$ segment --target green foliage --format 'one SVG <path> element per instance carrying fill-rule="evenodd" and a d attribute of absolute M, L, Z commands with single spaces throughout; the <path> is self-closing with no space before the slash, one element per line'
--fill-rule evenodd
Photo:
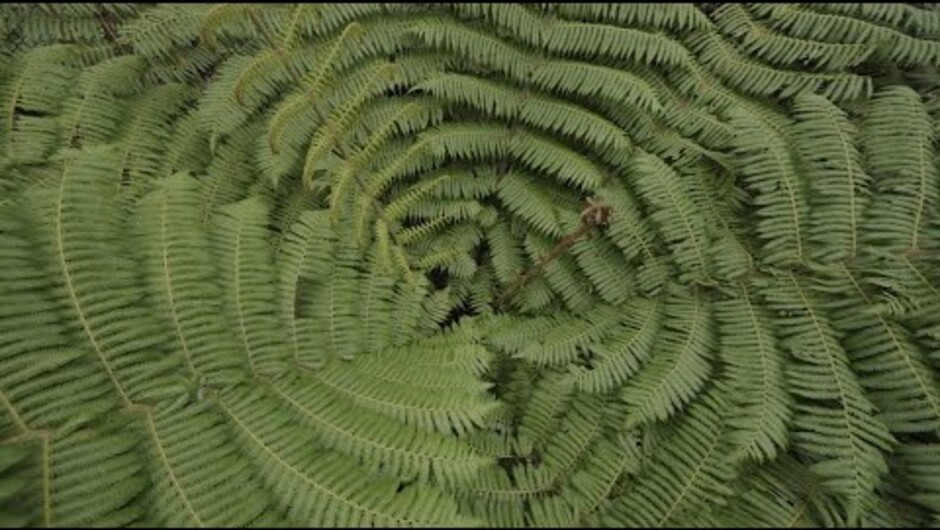
<path fill-rule="evenodd" d="M 7 4 L 0 13 L 0 526 L 840 526 L 937 526 L 940 522 L 940 12 L 932 4 Z"/>

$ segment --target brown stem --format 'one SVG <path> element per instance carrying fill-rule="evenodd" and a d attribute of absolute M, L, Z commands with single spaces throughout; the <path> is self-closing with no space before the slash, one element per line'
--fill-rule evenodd
<path fill-rule="evenodd" d="M 549 264 L 568 250 L 572 245 L 589 232 L 592 226 L 604 226 L 608 224 L 611 211 L 610 206 L 604 202 L 593 198 L 589 198 L 580 217 L 581 224 L 578 229 L 566 235 L 547 253 L 540 257 L 537 263 L 530 267 L 514 281 L 512 285 L 495 301 L 494 308 L 498 309 L 515 296 L 520 290 Z"/>
<path fill-rule="evenodd" d="M 517 278 L 513 283 L 496 301 L 495 307 L 499 308 L 509 301 L 530 281 L 550 263 L 559 257 L 569 249 L 574 243 L 588 232 L 592 226 L 588 221 L 582 220 L 581 226 L 575 231 L 567 235 L 547 253 L 540 257 L 537 263 L 533 265 Z"/>

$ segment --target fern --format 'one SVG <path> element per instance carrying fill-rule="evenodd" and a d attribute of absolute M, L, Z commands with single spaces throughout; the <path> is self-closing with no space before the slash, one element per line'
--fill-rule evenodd
<path fill-rule="evenodd" d="M 940 523 L 940 258 L 938 83 L 940 11 L 928 4 L 249 4 L 9 4 L 0 16 L 0 526 L 31 526 L 928 526 Z"/>

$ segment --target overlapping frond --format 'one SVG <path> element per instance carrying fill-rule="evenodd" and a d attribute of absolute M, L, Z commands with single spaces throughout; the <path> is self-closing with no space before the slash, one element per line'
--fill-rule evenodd
<path fill-rule="evenodd" d="M 48 429 L 64 423 L 87 420 L 114 407 L 118 402 L 108 386 L 106 374 L 96 366 L 85 350 L 72 344 L 76 327 L 64 325 L 65 307 L 54 298 L 54 285 L 46 273 L 30 240 L 31 228 L 7 217 L 1 247 L 0 257 L 5 273 L 0 283 L 0 300 L 5 308 L 0 324 L 3 339 L 0 343 L 0 364 L 4 375 L 0 381 L 0 402 L 2 406 L 4 437 L 28 436 L 38 430 Z M 38 335 L 29 331 L 39 326 L 46 332 Z"/>
<path fill-rule="evenodd" d="M 367 474 L 351 460 L 335 452 L 311 451 L 310 441 L 313 437 L 306 427 L 297 425 L 287 413 L 262 392 L 260 388 L 239 387 L 228 390 L 215 399 L 229 422 L 239 442 L 256 465 L 263 482 L 273 493 L 291 518 L 303 524 L 322 526 L 388 526 L 468 525 L 471 521 L 457 513 L 457 504 L 429 486 L 411 485 L 404 495 L 396 495 L 397 481 Z"/>
<path fill-rule="evenodd" d="M 68 308 L 70 318 L 75 324 L 83 346 L 90 351 L 125 406 L 141 400 L 150 400 L 174 394 L 169 372 L 176 364 L 175 354 L 166 348 L 163 324 L 148 311 L 138 271 L 122 233 L 121 210 L 117 201 L 118 185 L 112 171 L 120 159 L 120 150 L 108 145 L 60 162 L 61 172 L 56 187 L 37 191 L 36 203 L 40 203 L 44 226 L 43 243 L 48 245 L 50 257 L 47 266 L 56 279 L 57 295 Z M 98 205 L 102 197 L 112 198 L 105 208 Z"/>
<path fill-rule="evenodd" d="M 859 227 L 868 203 L 868 185 L 871 179 L 862 168 L 860 152 L 856 145 L 857 131 L 841 110 L 826 99 L 818 96 L 805 95 L 794 99 L 794 111 L 795 123 L 793 129 L 795 146 L 800 155 L 801 168 L 812 176 L 809 183 L 811 211 L 808 239 L 814 246 L 814 258 L 826 262 L 854 257 L 858 252 Z"/>
<path fill-rule="evenodd" d="M 734 407 L 735 412 L 728 416 L 729 440 L 736 446 L 737 456 L 759 461 L 772 460 L 788 445 L 787 425 L 790 421 L 792 404 L 784 376 L 785 363 L 769 318 L 756 296 L 743 283 L 738 297 L 717 302 L 715 308 L 720 338 L 720 348 L 727 365 L 727 376 L 730 393 L 727 399 Z"/>
<path fill-rule="evenodd" d="M 715 392 L 704 395 L 702 400 L 691 406 L 680 423 L 676 425 L 668 439 L 658 446 L 655 458 L 614 503 L 606 516 L 611 523 L 631 526 L 700 525 L 715 524 L 711 511 L 726 502 L 732 491 L 728 484 L 735 474 L 734 468 L 722 454 L 728 449 L 723 443 L 725 430 L 721 410 L 725 403 Z"/>
<path fill-rule="evenodd" d="M 928 221 L 938 199 L 938 172 L 935 157 L 931 155 L 936 134 L 919 95 L 907 86 L 888 86 L 876 93 L 868 110 L 863 133 L 865 164 L 872 179 L 873 195 L 869 209 L 866 213 L 864 237 L 867 242 L 892 251 L 917 250 L 921 248 L 935 248 L 937 244 L 933 233 L 928 230 Z"/>
<path fill-rule="evenodd" d="M 275 286 L 276 276 L 272 258 L 273 252 L 264 236 L 267 212 L 267 206 L 258 198 L 251 198 L 223 207 L 214 218 L 213 246 L 221 266 L 219 274 L 225 289 L 225 305 L 240 351 L 245 357 L 252 373 L 280 373 L 289 354 L 281 320 L 277 316 L 277 295 Z"/>
<path fill-rule="evenodd" d="M 843 344 L 862 385 L 868 388 L 872 399 L 879 409 L 878 418 L 893 432 L 935 432 L 940 424 L 940 389 L 922 351 L 904 327 L 880 314 L 874 304 L 873 295 L 861 282 L 861 276 L 844 267 L 828 271 L 819 290 L 826 293 L 839 293 L 840 297 L 832 301 L 830 313 L 833 325 L 846 334 Z"/>
<path fill-rule="evenodd" d="M 146 412 L 141 420 L 143 430 L 147 435 L 154 486 L 152 492 L 157 509 L 154 515 L 168 526 L 238 526 L 264 523 L 269 502 L 268 496 L 255 476 L 248 461 L 232 441 L 222 416 L 213 411 L 208 401 L 194 402 L 176 401 Z"/>
<path fill-rule="evenodd" d="M 180 173 L 166 178 L 158 184 L 158 188 L 141 200 L 137 219 L 144 262 L 149 266 L 147 278 L 150 282 L 150 291 L 159 305 L 161 313 L 167 315 L 176 347 L 182 354 L 190 376 L 206 378 L 213 383 L 240 378 L 245 360 L 234 353 L 239 350 L 239 344 L 230 332 L 230 322 L 224 315 L 222 304 L 222 290 L 218 283 L 218 273 L 213 263 L 210 237 L 201 221 L 201 185 L 192 177 Z"/>
<path fill-rule="evenodd" d="M 823 488 L 841 497 L 845 504 L 849 521 L 856 520 L 871 507 L 881 475 L 887 471 L 884 452 L 890 451 L 896 442 L 880 419 L 875 416 L 875 409 L 852 370 L 846 353 L 839 341 L 840 335 L 820 312 L 819 300 L 793 275 L 772 280 L 761 292 L 778 316 L 774 318 L 782 346 L 792 354 L 795 362 L 791 363 L 787 372 L 788 384 L 797 399 L 795 404 L 793 441 L 799 451 L 811 456 L 815 463 L 809 468 L 823 477 Z"/>
<path fill-rule="evenodd" d="M 711 375 L 709 365 L 714 353 L 715 341 L 710 304 L 702 296 L 694 295 L 674 295 L 665 302 L 663 328 L 652 345 L 650 358 L 641 367 L 638 373 L 622 388 L 621 397 L 629 407 L 628 425 L 638 425 L 649 422 L 665 420 L 682 410 L 694 396 L 698 394 Z"/>

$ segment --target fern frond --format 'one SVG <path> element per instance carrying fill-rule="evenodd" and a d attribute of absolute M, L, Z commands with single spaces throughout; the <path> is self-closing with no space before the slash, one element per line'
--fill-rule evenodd
<path fill-rule="evenodd" d="M 173 132 L 173 125 L 190 99 L 190 93 L 185 86 L 178 84 L 168 84 L 148 92 L 132 107 L 134 115 L 126 124 L 120 135 L 119 143 L 122 147 L 122 156 L 118 166 L 113 169 L 120 174 L 120 183 L 128 197 L 138 197 L 152 189 L 154 179 L 162 175 L 162 162 L 166 147 Z"/>
<path fill-rule="evenodd" d="M 174 134 L 167 142 L 162 166 L 159 172 L 160 175 L 169 176 L 178 172 L 182 172 L 197 175 L 204 174 L 211 161 L 208 140 L 200 129 L 197 115 L 191 110 L 181 117 L 174 124 Z"/>
<path fill-rule="evenodd" d="M 210 85 L 200 98 L 198 114 L 204 131 L 209 134 L 210 148 L 213 152 L 219 138 L 231 132 L 248 119 L 249 113 L 235 101 L 233 96 L 239 74 L 250 64 L 251 57 L 243 55 L 232 55 L 220 67 L 216 75 L 217 81 Z"/>
<path fill-rule="evenodd" d="M 200 179 L 204 182 L 203 191 L 203 223 L 206 224 L 221 207 L 227 204 L 236 202 L 246 197 L 247 189 L 257 178 L 257 170 L 251 155 L 251 146 L 261 128 L 256 126 L 243 128 L 220 144 L 206 170 L 206 175 Z"/>
<path fill-rule="evenodd" d="M 568 96 L 595 97 L 605 98 L 620 104 L 633 105 L 654 114 L 660 111 L 661 106 L 656 94 L 645 80 L 628 72 L 603 66 L 572 61 L 547 61 L 534 69 L 532 73 L 532 82 L 540 88 L 559 92 Z"/>
<path fill-rule="evenodd" d="M 531 262 L 541 264 L 540 275 L 545 280 L 547 287 L 561 299 L 568 310 L 578 313 L 587 311 L 597 303 L 593 296 L 591 285 L 588 279 L 583 275 L 573 258 L 568 255 L 563 254 L 553 259 L 549 259 L 559 247 L 560 244 L 529 231 L 524 243 Z M 563 240 L 561 244 L 569 240 Z"/>
<path fill-rule="evenodd" d="M 62 325 L 64 309 L 53 296 L 55 287 L 48 277 L 37 255 L 26 219 L 10 217 L 3 224 L 9 232 L 0 235 L 0 262 L 6 273 L 0 282 L 0 301 L 5 309 L 0 311 L 0 333 L 4 337 L 0 344 L 0 363 L 4 375 L 0 379 L 0 402 L 4 420 L 0 437 L 24 436 L 41 429 L 48 429 L 73 421 L 87 420 L 114 407 L 118 402 L 110 391 L 108 379 L 83 349 L 74 347 L 71 340 L 76 330 Z M 34 329 L 45 329 L 43 334 L 34 333 Z"/>
<path fill-rule="evenodd" d="M 802 262 L 808 259 L 809 205 L 809 188 L 800 171 L 799 160 L 789 137 L 782 134 L 756 116 L 739 109 L 733 109 L 728 112 L 736 132 L 733 142 L 734 151 L 738 159 L 738 169 L 746 184 L 755 194 L 753 201 L 758 219 L 756 232 L 765 242 L 761 250 L 762 261 L 769 265 L 779 265 Z"/>
<path fill-rule="evenodd" d="M 940 43 L 933 40 L 918 39 L 901 32 L 849 16 L 815 12 L 804 7 L 784 4 L 774 5 L 769 4 L 752 8 L 758 13 L 769 18 L 772 27 L 787 32 L 794 37 L 819 39 L 831 42 L 858 43 L 867 43 L 875 46 L 875 55 L 884 60 L 908 65 L 927 64 L 935 64 L 940 56 Z"/>
<path fill-rule="evenodd" d="M 680 276 L 680 281 L 706 281 L 710 273 L 710 266 L 706 248 L 708 241 L 705 231 L 705 224 L 701 213 L 689 197 L 674 169 L 656 156 L 644 153 L 635 157 L 634 168 L 637 186 L 643 199 L 656 210 L 649 217 L 656 224 L 671 247 L 673 258 L 684 274 Z"/>
<path fill-rule="evenodd" d="M 689 38 L 689 46 L 694 50 L 702 64 L 733 86 L 751 95 L 785 98 L 800 94 L 820 92 L 825 96 L 838 101 L 853 100 L 872 92 L 872 78 L 853 74 L 839 73 L 811 73 L 794 70 L 779 70 L 746 58 L 718 35 L 710 32 L 701 32 Z"/>
<path fill-rule="evenodd" d="M 858 253 L 860 224 L 868 203 L 868 186 L 871 178 L 862 169 L 862 157 L 856 145 L 857 131 L 841 110 L 821 96 L 805 95 L 794 99 L 795 122 L 793 129 L 794 141 L 799 152 L 802 167 L 814 176 L 809 185 L 812 192 L 810 200 L 811 211 L 808 238 L 810 242 L 816 244 L 815 257 L 824 262 L 854 257 Z"/>
<path fill-rule="evenodd" d="M 935 36 L 940 28 L 940 15 L 922 6 L 917 6 L 910 4 L 892 4 L 844 5 L 832 3 L 822 3 L 811 6 L 823 12 L 836 13 L 861 18 L 873 23 L 890 26 L 901 31 L 913 33 L 918 36 Z"/>
<path fill-rule="evenodd" d="M 818 301 L 797 278 L 792 276 L 775 279 L 761 288 L 761 293 L 778 316 L 772 320 L 779 332 L 780 344 L 795 357 L 787 371 L 788 386 L 796 397 L 793 421 L 793 441 L 798 450 L 813 459 L 810 469 L 822 477 L 824 489 L 838 496 L 844 504 L 848 521 L 856 521 L 869 510 L 874 496 L 874 489 L 887 469 L 883 453 L 891 450 L 895 442 L 883 423 L 873 415 L 875 410 L 852 371 L 845 351 L 839 343 L 839 336 L 821 311 Z"/>
<path fill-rule="evenodd" d="M 155 319 L 141 300 L 142 283 L 137 275 L 138 271 L 126 248 L 119 204 L 113 200 L 103 208 L 100 203 L 101 197 L 115 197 L 117 191 L 113 168 L 118 166 L 121 152 L 113 147 L 103 147 L 86 151 L 76 159 L 64 161 L 57 188 L 36 193 L 42 204 L 48 244 L 51 248 L 50 272 L 57 277 L 58 295 L 67 306 L 80 332 L 84 346 L 88 348 L 107 376 L 124 405 L 128 407 L 139 400 L 152 400 L 174 394 L 178 389 L 166 378 L 179 359 L 165 351 L 163 324 Z"/>
<path fill-rule="evenodd" d="M 471 76 L 455 74 L 446 74 L 417 85 L 415 89 L 425 91 L 439 97 L 462 102 L 494 116 L 503 119 L 518 117 L 521 121 L 544 130 L 594 144 L 600 149 L 608 148 L 630 150 L 632 146 L 629 140 L 620 129 L 603 118 L 580 107 L 540 96 L 528 94 L 518 89 L 487 81 L 483 81 Z"/>
<path fill-rule="evenodd" d="M 685 407 L 702 389 L 711 374 L 709 362 L 713 355 L 714 333 L 710 325 L 711 313 L 709 304 L 698 295 L 672 296 L 665 304 L 663 327 L 652 347 L 652 355 L 639 371 L 620 391 L 620 398 L 630 407 L 626 425 L 631 427 L 654 421 L 664 421 Z"/>
<path fill-rule="evenodd" d="M 520 448 L 524 454 L 530 454 L 537 447 L 541 446 L 551 436 L 552 430 L 557 424 L 573 394 L 570 379 L 558 372 L 546 372 L 544 376 L 533 385 L 525 410 L 518 423 L 518 436 Z"/>
<path fill-rule="evenodd" d="M 136 218 L 150 290 L 158 304 L 162 314 L 168 315 L 174 341 L 183 355 L 186 367 L 193 378 L 203 377 L 213 383 L 227 382 L 239 377 L 245 365 L 236 353 L 239 345 L 229 333 L 230 322 L 222 316 L 222 289 L 216 284 L 217 274 L 213 262 L 209 235 L 202 224 L 200 215 L 201 187 L 197 180 L 183 174 L 176 174 L 159 182 L 156 189 L 141 200 Z"/>
<path fill-rule="evenodd" d="M 0 447 L 0 468 L 4 475 L 4 492 L 0 499 L 4 523 L 16 526 L 91 525 L 125 525 L 144 522 L 145 509 L 134 501 L 147 485 L 142 473 L 143 463 L 138 452 L 139 440 L 131 431 L 127 421 L 111 421 L 107 426 L 92 429 L 79 420 L 56 430 L 36 431 L 18 439 L 5 440 Z M 10 501 L 17 504 L 8 507 Z"/>
<path fill-rule="evenodd" d="M 417 344 L 411 348 L 405 347 L 359 357 L 348 365 L 342 361 L 336 361 L 315 372 L 309 374 L 312 379 L 341 394 L 354 403 L 426 431 L 437 431 L 445 434 L 470 432 L 484 425 L 487 414 L 491 412 L 495 404 L 485 397 L 482 387 L 476 385 L 465 388 L 453 388 L 445 395 L 428 395 L 429 385 L 433 386 L 435 381 L 400 381 L 393 385 L 388 384 L 387 365 L 394 364 L 396 357 L 403 361 L 428 355 Z M 455 356 L 480 355 L 479 350 L 461 348 L 452 351 Z M 383 357 L 380 362 L 378 356 Z"/>
<path fill-rule="evenodd" d="M 661 304 L 656 300 L 636 298 L 626 304 L 625 315 L 607 339 L 591 346 L 591 351 L 597 357 L 588 368 L 575 367 L 574 380 L 576 387 L 581 391 L 596 393 L 606 393 L 619 387 L 633 375 L 648 356 L 654 342 L 654 338 L 659 330 L 661 316 Z"/>
<path fill-rule="evenodd" d="M 727 4 L 715 11 L 714 16 L 719 29 L 723 32 L 741 40 L 744 50 L 755 58 L 777 65 L 786 66 L 795 66 L 808 65 L 814 69 L 837 71 L 856 66 L 867 60 L 875 48 L 865 43 L 830 43 L 790 37 L 772 32 L 751 17 L 743 6 L 738 4 Z"/>
<path fill-rule="evenodd" d="M 91 525 L 114 526 L 131 524 L 144 516 L 143 508 L 132 500 L 148 485 L 141 472 L 143 463 L 140 453 L 140 442 L 125 423 L 123 427 L 117 426 L 93 431 L 83 430 L 55 435 L 50 434 L 40 438 L 41 494 L 43 508 L 41 521 L 46 525 Z"/>
<path fill-rule="evenodd" d="M 531 491 L 543 490 L 549 491 L 563 481 L 589 451 L 592 444 L 597 442 L 603 431 L 609 411 L 607 400 L 603 396 L 576 393 L 567 400 L 565 411 L 558 419 L 552 431 L 548 432 L 544 442 L 535 446 L 539 451 L 539 468 L 533 468 L 533 472 L 518 482 Z"/>
<path fill-rule="evenodd" d="M 297 302 L 301 294 L 303 280 L 313 280 L 329 272 L 327 267 L 328 257 L 332 255 L 333 235 L 329 228 L 328 221 L 323 212 L 306 211 L 290 226 L 290 230 L 284 237 L 283 242 L 278 250 L 277 261 L 281 280 L 279 293 L 282 317 L 287 321 L 288 334 L 294 361 L 301 362 L 301 357 L 319 358 L 320 353 L 304 319 L 298 316 Z"/>
<path fill-rule="evenodd" d="M 456 54 L 466 59 L 490 66 L 512 77 L 520 77 L 527 71 L 529 58 L 519 47 L 506 43 L 502 40 L 447 18 L 435 17 L 416 22 L 411 29 L 411 33 L 429 46 Z"/>
<path fill-rule="evenodd" d="M 527 344 L 519 354 L 520 357 L 540 365 L 554 366 L 567 364 L 575 360 L 581 351 L 587 348 L 593 343 L 602 339 L 612 327 L 616 325 L 621 317 L 618 311 L 612 306 L 597 306 L 580 318 L 558 318 L 550 332 Z"/>
<path fill-rule="evenodd" d="M 621 251 L 627 259 L 633 262 L 640 258 L 643 263 L 638 272 L 636 280 L 640 289 L 649 294 L 654 292 L 663 285 L 666 278 L 670 275 L 663 260 L 659 256 L 654 240 L 654 229 L 642 214 L 636 200 L 622 187 L 609 183 L 599 190 L 598 197 L 611 206 L 611 217 L 606 234 Z"/>
<path fill-rule="evenodd" d="M 709 393 L 690 407 L 682 422 L 676 425 L 671 434 L 658 448 L 655 459 L 615 503 L 606 518 L 613 524 L 636 526 L 659 526 L 670 524 L 683 525 L 710 524 L 708 508 L 722 505 L 732 492 L 727 482 L 735 476 L 735 471 L 726 458 L 723 442 L 724 424 L 720 411 L 724 404 L 719 394 Z"/>
<path fill-rule="evenodd" d="M 304 306 L 298 307 L 296 297 L 294 304 L 295 318 L 300 317 L 297 325 L 303 326 L 304 342 L 311 345 L 312 349 L 304 352 L 303 363 L 311 362 L 315 364 L 331 357 L 351 359 L 362 351 L 362 338 L 357 333 L 357 327 L 362 324 L 357 319 L 358 312 L 353 309 L 364 297 L 366 304 L 365 318 L 368 322 L 375 304 L 381 304 L 384 309 L 389 310 L 389 294 L 381 288 L 390 288 L 391 276 L 382 274 L 374 274 L 364 278 L 357 270 L 356 263 L 360 258 L 359 254 L 351 244 L 333 244 L 333 261 L 325 278 L 311 287 L 307 300 L 313 301 L 309 308 Z M 356 282 L 367 279 L 362 298 Z M 336 233 L 338 242 L 348 237 L 348 231 Z M 367 302 L 376 296 L 376 291 L 380 292 L 381 300 Z"/>
<path fill-rule="evenodd" d="M 282 371 L 289 355 L 277 309 L 276 273 L 273 261 L 273 252 L 265 237 L 268 208 L 259 197 L 224 206 L 213 219 L 212 242 L 217 258 L 220 262 L 220 277 L 225 287 L 225 306 L 236 331 L 235 336 L 253 374 L 278 373 Z"/>
<path fill-rule="evenodd" d="M 380 64 L 373 68 L 366 83 L 337 109 L 331 114 L 317 131 L 312 140 L 305 159 L 302 176 L 303 182 L 308 183 L 312 179 L 315 163 L 329 151 L 331 151 L 340 134 L 350 125 L 356 111 L 369 97 L 377 84 L 393 75 L 398 66 L 389 62 L 388 64 Z M 337 197 L 330 202 L 335 205 L 341 202 L 342 195 Z M 336 184 L 336 189 L 340 189 L 348 181 L 341 181 Z"/>
<path fill-rule="evenodd" d="M 381 415 L 351 404 L 346 396 L 315 382 L 302 378 L 284 378 L 273 384 L 271 392 L 289 405 L 317 434 L 317 439 L 332 449 L 347 454 L 373 466 L 377 466 L 405 480 L 417 479 L 424 482 L 433 477 L 442 483 L 456 486 L 472 479 L 488 459 L 476 454 L 459 439 L 407 428 Z"/>
<path fill-rule="evenodd" d="M 413 485 L 400 494 L 396 493 L 397 481 L 368 475 L 351 460 L 335 452 L 309 451 L 309 441 L 313 436 L 306 428 L 297 426 L 295 420 L 258 389 L 239 387 L 223 392 L 215 399 L 245 451 L 258 466 L 261 478 L 290 518 L 310 525 L 365 526 L 376 525 L 415 526 L 441 524 L 467 526 L 470 521 L 457 514 L 457 504 L 440 492 L 425 486 Z"/>
<path fill-rule="evenodd" d="M 461 510 L 471 514 L 487 525 L 514 528 L 522 528 L 526 526 L 526 515 L 522 504 L 515 501 L 523 495 L 511 484 L 512 480 L 503 468 L 496 465 L 485 469 L 473 484 L 463 489 L 462 494 L 458 500 Z"/>
<path fill-rule="evenodd" d="M 873 402 L 879 409 L 878 417 L 893 433 L 916 432 L 935 432 L 940 426 L 940 389 L 922 352 L 902 326 L 882 315 L 876 313 L 871 294 L 863 287 L 857 274 L 843 266 L 820 276 L 821 285 L 819 290 L 825 293 L 838 293 L 839 297 L 829 303 L 834 327 L 847 334 L 843 344 L 862 385 L 868 389 Z"/>
<path fill-rule="evenodd" d="M 897 318 L 916 338 L 926 341 L 930 345 L 936 345 L 940 338 L 940 318 L 937 310 L 940 306 L 940 292 L 929 261 L 918 255 L 896 255 L 879 253 L 880 260 L 868 263 L 862 269 L 865 276 L 865 282 L 883 290 L 878 305 L 878 312 L 886 316 Z M 928 352 L 937 350 L 928 347 Z"/>
<path fill-rule="evenodd" d="M 681 44 L 659 33 L 649 33 L 645 31 L 602 24 L 560 21 L 556 20 L 546 24 L 544 41 L 540 45 L 547 50 L 562 55 L 572 55 L 607 56 L 617 59 L 627 60 L 641 64 L 649 64 L 666 67 L 682 67 L 691 60 L 691 55 Z"/>
<path fill-rule="evenodd" d="M 175 402 L 144 413 L 142 430 L 146 433 L 152 458 L 151 472 L 154 482 L 152 511 L 164 524 L 183 526 L 207 526 L 215 524 L 249 525 L 258 520 L 268 507 L 269 499 L 252 473 L 249 462 L 230 439 L 223 417 L 211 409 L 211 403 L 204 401 L 195 403 Z"/>
<path fill-rule="evenodd" d="M 77 93 L 64 103 L 63 122 L 63 144 L 67 146 L 103 143 L 114 139 L 121 127 L 128 105 L 127 98 L 137 92 L 141 86 L 141 75 L 146 65 L 145 61 L 137 56 L 124 56 L 101 62 L 85 70 L 80 77 Z"/>
<path fill-rule="evenodd" d="M 819 490 L 816 477 L 804 466 L 790 456 L 783 456 L 750 474 L 744 479 L 740 494 L 719 512 L 722 523 L 731 527 L 741 527 L 751 525 L 759 527 L 806 527 L 825 524 L 834 524 L 832 515 L 835 508 L 832 499 Z"/>
<path fill-rule="evenodd" d="M 15 163 L 34 163 L 43 161 L 56 148 L 59 135 L 59 125 L 54 116 L 61 112 L 61 107 L 78 73 L 74 47 L 66 45 L 55 45 L 35 48 L 24 54 L 0 83 L 0 99 L 3 103 L 3 123 L 0 139 L 3 143 L 5 156 Z"/>
<path fill-rule="evenodd" d="M 921 247 L 932 248 L 936 245 L 927 229 L 927 220 L 938 199 L 938 169 L 930 154 L 935 134 L 930 124 L 930 119 L 919 96 L 909 88 L 901 86 L 890 86 L 876 92 L 869 107 L 862 133 L 865 167 L 873 180 L 873 197 L 859 235 L 863 241 L 894 251 L 916 251 Z"/>
<path fill-rule="evenodd" d="M 558 214 L 550 196 L 545 192 L 544 185 L 539 185 L 537 181 L 525 175 L 510 173 L 500 177 L 497 194 L 508 210 L 519 216 L 535 229 L 548 236 L 560 238 L 563 234 L 558 218 Z"/>
<path fill-rule="evenodd" d="M 691 3 L 682 3 L 654 6 L 650 4 L 605 4 L 567 3 L 558 5 L 558 13 L 571 18 L 578 18 L 587 17 L 628 26 L 651 26 L 657 28 L 682 31 L 705 29 L 711 24 L 708 18 Z"/>
<path fill-rule="evenodd" d="M 899 450 L 898 458 L 899 464 L 904 471 L 907 479 L 914 490 L 912 497 L 913 501 L 925 507 L 931 515 L 932 522 L 936 522 L 940 517 L 940 490 L 936 479 L 938 467 L 940 463 L 940 449 L 935 442 L 930 444 L 912 445 L 906 446 Z"/>
<path fill-rule="evenodd" d="M 767 314 L 761 307 L 757 299 L 743 283 L 738 298 L 722 300 L 715 303 L 715 315 L 719 328 L 721 351 L 726 353 L 727 375 L 730 393 L 727 399 L 736 411 L 728 416 L 729 440 L 736 448 L 735 459 L 749 458 L 759 462 L 774 460 L 778 453 L 788 446 L 788 425 L 791 418 L 792 400 L 787 390 L 781 353 Z"/>
<path fill-rule="evenodd" d="M 627 263 L 619 249 L 606 238 L 598 238 L 580 239 L 572 245 L 571 251 L 574 255 L 579 267 L 590 280 L 596 291 L 604 302 L 612 304 L 622 304 L 629 298 L 633 291 L 633 280 L 632 275 L 622 273 L 627 267 Z"/>

